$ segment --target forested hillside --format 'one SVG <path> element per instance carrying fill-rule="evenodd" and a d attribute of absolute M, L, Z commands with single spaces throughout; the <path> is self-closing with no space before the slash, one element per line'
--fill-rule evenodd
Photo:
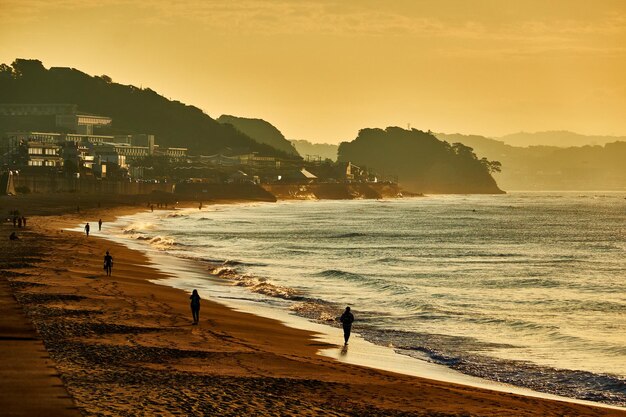
<path fill-rule="evenodd" d="M 168 147 L 186 147 L 194 154 L 213 154 L 219 152 L 257 152 L 262 155 L 273 155 L 287 157 L 291 155 L 255 141 L 230 125 L 219 123 L 197 108 L 177 101 L 171 101 L 151 89 L 115 83 L 107 76 L 91 76 L 73 68 L 57 67 L 46 69 L 41 61 L 17 59 L 11 66 L 4 64 L 0 65 L 0 103 L 64 103 L 77 104 L 79 111 L 112 117 L 114 126 L 104 133 L 147 133 L 156 135 L 158 144 Z M 2 117 L 0 121 L 0 132 L 22 127 L 17 119 Z"/>
<path fill-rule="evenodd" d="M 397 127 L 389 127 L 385 129 L 362 129 L 354 141 L 340 143 L 337 160 L 345 162 L 349 161 L 360 166 L 366 166 L 386 175 L 397 175 L 401 186 L 413 192 L 432 193 L 502 193 L 490 173 L 499 170 L 499 162 L 477 158 L 472 149 L 459 143 L 450 144 L 439 140 L 432 134 L 414 129 L 408 130 Z"/>

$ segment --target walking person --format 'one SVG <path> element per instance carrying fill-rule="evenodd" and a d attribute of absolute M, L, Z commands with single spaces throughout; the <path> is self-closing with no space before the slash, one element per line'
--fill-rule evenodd
<path fill-rule="evenodd" d="M 22 216 L 22 220 L 23 226 L 25 229 L 26 227 L 27 220 L 25 216 Z"/>
<path fill-rule="evenodd" d="M 194 289 L 191 296 L 190 297 L 191 303 L 190 303 L 193 319 L 193 325 L 197 325 L 199 321 L 200 301 L 201 299 L 196 289 Z"/>
<path fill-rule="evenodd" d="M 99 218 L 98 225 L 99 229 L 97 230 L 101 231 L 102 223 L 103 223 L 101 218 L 100 220 Z"/>
<path fill-rule="evenodd" d="M 22 228 L 22 217 L 18 217 L 17 221 L 18 223 L 18 227 L 21 228 Z"/>
<path fill-rule="evenodd" d="M 112 273 L 112 269 L 113 259 L 108 250 L 106 253 L 104 257 L 104 267 L 107 276 L 111 276 Z"/>
<path fill-rule="evenodd" d="M 347 345 L 350 337 L 352 324 L 354 321 L 354 317 L 350 310 L 350 307 L 346 307 L 346 308 L 343 314 L 341 315 L 340 320 L 341 323 L 343 328 L 344 334 L 345 345 Z"/>
<path fill-rule="evenodd" d="M 87 238 L 89 236 L 90 228 L 89 222 L 88 224 L 87 222 L 84 228 Z"/>

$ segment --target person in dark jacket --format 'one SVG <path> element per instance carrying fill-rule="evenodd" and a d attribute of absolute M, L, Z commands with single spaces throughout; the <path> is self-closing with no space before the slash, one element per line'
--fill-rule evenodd
<path fill-rule="evenodd" d="M 111 276 L 112 272 L 112 269 L 113 259 L 109 252 L 110 251 L 106 251 L 106 255 L 104 257 L 104 267 L 107 276 Z"/>
<path fill-rule="evenodd" d="M 346 307 L 346 308 L 343 314 L 341 315 L 340 320 L 341 323 L 343 328 L 344 334 L 345 345 L 347 345 L 350 337 L 352 324 L 354 321 L 354 317 L 350 310 L 350 307 Z"/>
<path fill-rule="evenodd" d="M 194 289 L 191 296 L 190 297 L 191 303 L 190 303 L 193 319 L 193 325 L 197 325 L 199 321 L 200 301 L 201 299 L 196 289 Z"/>

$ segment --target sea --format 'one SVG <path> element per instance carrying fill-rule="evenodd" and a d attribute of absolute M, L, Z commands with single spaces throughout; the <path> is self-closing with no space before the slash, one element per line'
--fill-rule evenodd
<path fill-rule="evenodd" d="M 117 237 L 157 252 L 157 256 L 189 259 L 206 270 L 206 298 L 237 298 L 279 309 L 324 325 L 338 327 L 336 319 L 347 305 L 355 315 L 354 331 L 369 342 L 386 346 L 417 361 L 433 362 L 473 376 L 567 397 L 626 406 L 626 192 L 514 192 L 503 195 L 441 195 L 389 200 L 303 201 L 209 205 L 193 209 L 161 210 L 120 217 L 110 228 Z M 184 272 L 175 279 L 185 281 Z"/>

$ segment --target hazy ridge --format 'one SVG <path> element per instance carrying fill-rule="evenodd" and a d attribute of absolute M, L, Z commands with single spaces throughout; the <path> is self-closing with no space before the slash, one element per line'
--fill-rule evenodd
<path fill-rule="evenodd" d="M 318 156 L 324 159 L 337 160 L 338 145 L 323 143 L 313 143 L 309 141 L 305 140 L 291 140 L 291 142 L 298 151 L 301 156 L 305 157 L 308 155 L 312 157 Z"/>
<path fill-rule="evenodd" d="M 626 141 L 626 136 L 584 135 L 569 131 L 542 131 L 533 133 L 521 132 L 506 135 L 495 139 L 510 145 L 522 147 L 535 146 L 577 147 L 591 145 L 602 145 L 613 142 L 620 141 Z"/>
<path fill-rule="evenodd" d="M 216 119 L 220 124 L 229 124 L 235 127 L 239 131 L 245 134 L 260 143 L 269 145 L 281 151 L 298 156 L 298 152 L 291 142 L 287 140 L 277 127 L 262 119 L 240 117 L 229 115 L 223 115 Z"/>
<path fill-rule="evenodd" d="M 493 174 L 496 181 L 504 190 L 626 190 L 626 170 L 623 166 L 623 162 L 626 158 L 626 141 L 608 143 L 602 146 L 559 147 L 547 146 L 515 147 L 498 140 L 476 135 L 448 134 L 437 133 L 437 138 L 450 142 L 460 142 L 474 149 L 478 156 L 502 162 L 502 172 Z"/>

